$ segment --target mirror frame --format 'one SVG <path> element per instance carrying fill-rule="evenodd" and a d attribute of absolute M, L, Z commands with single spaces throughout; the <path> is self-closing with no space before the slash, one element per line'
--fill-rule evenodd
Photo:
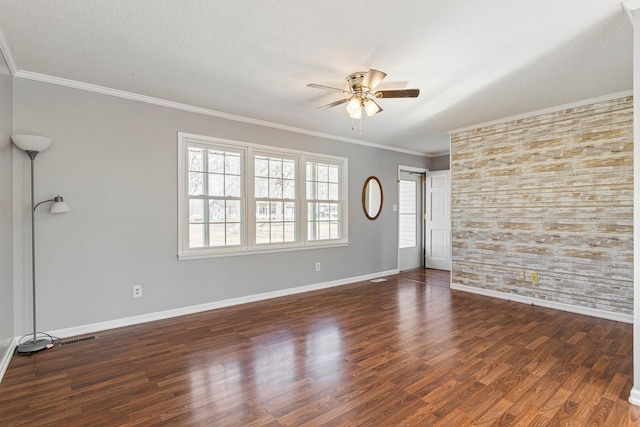
<path fill-rule="evenodd" d="M 378 218 L 382 211 L 383 204 L 384 198 L 382 185 L 379 179 L 375 176 L 369 176 L 365 181 L 362 192 L 362 206 L 366 217 L 370 220 L 374 220 Z M 367 208 L 367 191 L 371 182 L 374 182 L 378 187 L 380 191 L 380 200 L 379 207 L 377 212 L 373 217 L 370 213 Z"/>

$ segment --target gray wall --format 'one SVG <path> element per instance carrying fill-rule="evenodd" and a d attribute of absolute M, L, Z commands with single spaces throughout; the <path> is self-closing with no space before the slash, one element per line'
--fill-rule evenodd
<path fill-rule="evenodd" d="M 397 202 L 396 174 L 398 164 L 428 168 L 432 165 L 429 158 L 345 143 L 233 121 L 22 79 L 14 79 L 14 131 L 40 134 L 53 138 L 52 146 L 36 159 L 36 201 L 62 194 L 73 210 L 69 214 L 51 215 L 40 209 L 37 217 L 38 237 L 38 321 L 40 330 L 53 330 L 284 289 L 397 269 L 396 218 L 391 205 Z M 177 261 L 177 135 L 178 131 L 347 157 L 349 161 L 349 246 L 345 247 L 185 261 Z M 361 189 L 366 177 L 377 174 L 384 188 L 385 202 L 381 216 L 375 221 L 366 220 L 361 208 Z M 22 285 L 28 283 L 29 276 L 16 273 L 16 333 L 25 333 L 30 324 L 29 298 Z M 17 205 L 28 206 L 28 160 L 25 155 L 14 163 L 14 183 Z M 16 266 L 25 263 L 25 218 L 19 217 L 16 228 Z M 143 298 L 132 299 L 133 284 L 143 285 Z M 321 272 L 315 272 L 315 262 L 321 262 Z"/>
<path fill-rule="evenodd" d="M 0 53 L 0 361 L 9 349 L 14 336 L 13 305 L 14 301 L 13 292 L 13 207 L 12 148 L 10 137 L 12 133 L 12 79 L 3 57 Z"/>
<path fill-rule="evenodd" d="M 435 171 L 445 170 L 449 170 L 450 168 L 450 155 L 444 155 L 442 156 L 434 157 L 430 159 L 431 161 L 431 166 L 430 170 Z"/>

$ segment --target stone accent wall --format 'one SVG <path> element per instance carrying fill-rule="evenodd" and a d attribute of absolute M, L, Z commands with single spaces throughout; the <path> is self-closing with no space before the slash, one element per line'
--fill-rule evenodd
<path fill-rule="evenodd" d="M 452 214 L 452 283 L 617 313 L 633 314 L 633 97 L 617 99 L 451 134 Z M 533 271 L 538 273 L 539 281 L 533 284 L 529 274 Z M 526 271 L 526 279 L 519 278 L 520 269 Z"/>

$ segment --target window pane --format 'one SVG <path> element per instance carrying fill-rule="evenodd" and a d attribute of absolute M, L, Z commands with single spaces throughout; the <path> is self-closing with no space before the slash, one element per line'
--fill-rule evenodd
<path fill-rule="evenodd" d="M 287 221 L 295 221 L 297 213 L 296 212 L 295 203 L 293 202 L 287 202 L 285 203 L 284 204 L 284 219 Z"/>
<path fill-rule="evenodd" d="M 307 195 L 307 199 L 316 199 L 316 183 L 314 182 L 307 181 L 306 186 Z"/>
<path fill-rule="evenodd" d="M 208 174 L 208 195 L 213 196 L 224 197 L 224 175 L 218 174 Z"/>
<path fill-rule="evenodd" d="M 269 198 L 274 198 L 281 199 L 282 197 L 282 180 L 280 179 L 275 179 L 271 178 L 273 179 L 269 179 Z"/>
<path fill-rule="evenodd" d="M 417 184 L 415 181 L 407 180 L 400 180 L 399 191 L 399 208 L 398 212 L 401 214 L 406 213 L 416 213 L 417 195 Z"/>
<path fill-rule="evenodd" d="M 271 223 L 271 238 L 270 242 L 275 243 L 283 242 L 284 240 L 284 228 L 283 223 L 279 222 L 275 222 Z"/>
<path fill-rule="evenodd" d="M 264 221 L 268 220 L 270 216 L 269 211 L 269 202 L 265 202 L 259 201 L 260 202 L 256 202 L 256 219 L 259 221 Z"/>
<path fill-rule="evenodd" d="M 255 197 L 258 198 L 268 198 L 269 194 L 268 188 L 269 182 L 268 178 L 256 178 L 255 181 Z"/>
<path fill-rule="evenodd" d="M 256 243 L 261 244 L 270 243 L 270 224 L 266 222 L 256 222 Z"/>
<path fill-rule="evenodd" d="M 233 153 L 226 153 L 225 160 L 225 173 L 229 175 L 240 175 L 241 170 L 240 167 L 240 155 Z"/>
<path fill-rule="evenodd" d="M 212 247 L 221 246 L 225 246 L 226 242 L 225 229 L 225 224 L 211 224 L 209 227 L 209 246 Z"/>
<path fill-rule="evenodd" d="M 329 174 L 328 171 L 328 165 L 318 164 L 317 167 L 317 180 L 320 181 L 324 181 L 324 182 L 328 181 Z"/>
<path fill-rule="evenodd" d="M 200 223 L 204 221 L 204 200 L 192 199 L 189 202 L 189 223 Z"/>
<path fill-rule="evenodd" d="M 286 222 L 284 225 L 284 238 L 285 242 L 295 242 L 296 240 L 295 223 L 291 222 Z"/>
<path fill-rule="evenodd" d="M 339 188 L 338 184 L 328 184 L 328 198 L 331 200 L 338 200 L 339 198 Z"/>
<path fill-rule="evenodd" d="M 404 248 L 415 247 L 417 244 L 416 234 L 417 220 L 417 182 L 410 180 L 401 180 L 399 187 L 399 206 L 398 210 L 399 218 L 399 248 Z"/>
<path fill-rule="evenodd" d="M 234 200 L 226 200 L 226 220 L 229 222 L 240 222 L 242 217 L 241 205 L 240 201 Z"/>
<path fill-rule="evenodd" d="M 410 214 L 408 215 L 399 215 L 399 248 L 408 248 L 416 246 L 416 220 L 415 215 Z"/>
<path fill-rule="evenodd" d="M 188 156 L 188 171 L 204 171 L 204 163 L 203 159 L 204 153 L 204 149 L 199 149 L 190 146 Z"/>
<path fill-rule="evenodd" d="M 317 198 L 319 200 L 328 200 L 329 191 L 328 187 L 328 183 L 322 182 L 318 182 L 317 185 L 317 193 L 318 191 Z"/>
<path fill-rule="evenodd" d="M 240 197 L 241 193 L 240 188 L 240 177 L 232 175 L 226 175 L 225 184 L 225 197 Z"/>
<path fill-rule="evenodd" d="M 241 228 L 240 224 L 227 224 L 226 235 L 226 240 L 227 238 L 226 245 L 241 245 Z"/>
<path fill-rule="evenodd" d="M 288 179 L 295 179 L 295 162 L 291 161 L 284 161 L 282 166 L 283 170 L 282 177 Z"/>
<path fill-rule="evenodd" d="M 197 172 L 189 172 L 188 195 L 204 195 L 204 174 Z"/>
<path fill-rule="evenodd" d="M 213 200 L 209 202 L 209 222 L 225 222 L 225 204 L 224 200 Z"/>
<path fill-rule="evenodd" d="M 270 202 L 270 216 L 271 220 L 282 221 L 283 219 L 283 203 L 281 202 Z"/>
<path fill-rule="evenodd" d="M 189 248 L 199 248 L 204 246 L 204 225 L 200 224 L 189 224 Z"/>
<path fill-rule="evenodd" d="M 330 238 L 332 239 L 336 239 L 340 238 L 340 231 L 339 222 L 337 221 L 331 221 L 330 224 Z"/>
<path fill-rule="evenodd" d="M 225 157 L 224 153 L 219 151 L 209 150 L 208 153 L 208 172 L 221 174 L 225 173 L 224 167 L 225 163 Z"/>
<path fill-rule="evenodd" d="M 269 176 L 268 171 L 269 164 L 267 159 L 263 157 L 256 157 L 255 160 L 255 176 L 260 177 L 267 177 Z"/>
<path fill-rule="evenodd" d="M 330 235 L 329 228 L 329 223 L 324 221 L 318 223 L 318 239 L 320 240 L 329 239 Z"/>
<path fill-rule="evenodd" d="M 332 183 L 336 183 L 339 182 L 339 168 L 336 166 L 330 166 L 329 169 L 329 174 L 328 181 Z"/>
<path fill-rule="evenodd" d="M 282 177 L 282 161 L 279 159 L 275 159 L 271 158 L 270 160 L 269 158 L 269 175 L 270 177 L 275 178 Z"/>
<path fill-rule="evenodd" d="M 284 180 L 283 183 L 283 198 L 288 199 L 294 199 L 295 197 L 295 181 L 293 180 Z"/>

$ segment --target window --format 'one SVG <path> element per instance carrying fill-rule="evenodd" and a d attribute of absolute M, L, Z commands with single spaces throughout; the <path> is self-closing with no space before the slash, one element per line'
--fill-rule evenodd
<path fill-rule="evenodd" d="M 307 239 L 312 241 L 340 239 L 342 219 L 342 210 L 340 192 L 340 164 L 323 161 L 306 161 L 306 192 L 308 219 L 307 226 Z"/>
<path fill-rule="evenodd" d="M 414 247 L 417 245 L 416 235 L 417 225 L 417 182 L 412 180 L 400 180 L 399 193 L 399 208 L 398 212 L 399 218 L 399 249 Z"/>
<path fill-rule="evenodd" d="M 296 228 L 297 218 L 297 199 L 296 194 L 297 160 L 293 158 L 288 158 L 260 155 L 254 155 L 254 194 L 256 218 L 255 223 L 255 237 L 256 245 L 276 243 L 285 243 L 296 242 L 297 238 Z"/>
<path fill-rule="evenodd" d="M 238 246 L 242 244 L 241 218 L 243 200 L 241 166 L 242 152 L 226 150 L 222 148 L 213 149 L 201 146 L 192 145 L 188 147 L 187 156 L 188 160 L 187 173 L 189 248 Z"/>
<path fill-rule="evenodd" d="M 178 230 L 179 237 L 178 252 L 179 259 L 187 259 L 278 250 L 291 250 L 322 246 L 339 246 L 347 244 L 346 202 L 347 190 L 347 159 L 231 141 L 179 133 L 178 140 L 179 149 Z"/>

